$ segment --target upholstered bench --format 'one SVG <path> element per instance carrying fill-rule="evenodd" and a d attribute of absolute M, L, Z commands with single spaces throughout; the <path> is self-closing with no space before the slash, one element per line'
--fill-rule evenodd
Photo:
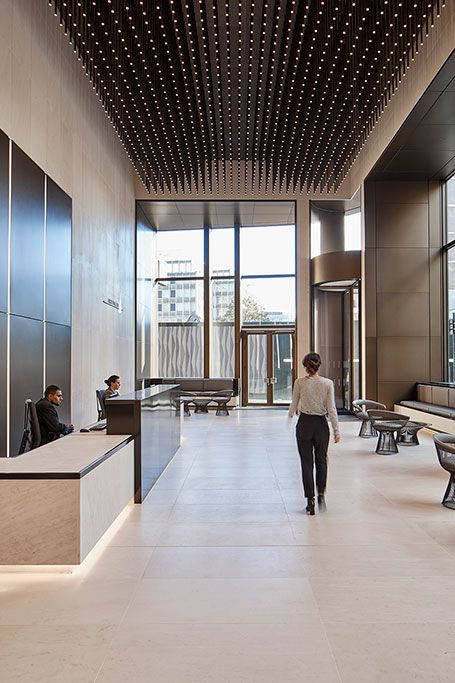
<path fill-rule="evenodd" d="M 409 415 L 410 419 L 415 422 L 430 422 L 432 430 L 455 434 L 455 384 L 441 383 L 429 384 L 417 384 L 417 400 L 405 400 L 394 406 L 395 411 Z"/>
<path fill-rule="evenodd" d="M 204 406 L 204 397 L 210 398 L 205 405 L 216 404 L 216 415 L 228 415 L 228 407 L 234 407 L 238 405 L 238 378 L 172 378 L 172 382 L 167 378 L 152 378 L 145 380 L 146 386 L 156 384 L 175 384 L 179 385 L 177 392 L 184 406 L 185 415 L 189 415 L 189 403 L 196 405 L 191 399 L 191 396 L 198 399 L 199 406 L 196 412 L 208 412 Z M 175 401 L 176 409 L 179 410 L 180 402 L 176 396 Z"/>

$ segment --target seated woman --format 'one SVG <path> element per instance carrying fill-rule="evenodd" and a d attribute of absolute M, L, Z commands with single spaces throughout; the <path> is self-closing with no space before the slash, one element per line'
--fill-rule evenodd
<path fill-rule="evenodd" d="M 106 386 L 107 384 L 107 388 L 104 392 L 103 398 L 103 402 L 104 406 L 103 407 L 105 412 L 106 401 L 115 396 L 119 396 L 119 389 L 121 385 L 120 377 L 116 375 L 112 375 L 107 379 L 105 381 Z"/>

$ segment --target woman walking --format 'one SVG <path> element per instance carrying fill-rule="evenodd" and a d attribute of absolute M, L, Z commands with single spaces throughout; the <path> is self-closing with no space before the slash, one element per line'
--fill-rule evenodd
<path fill-rule="evenodd" d="M 339 443 L 340 439 L 337 415 L 334 396 L 334 388 L 332 380 L 319 376 L 318 372 L 321 364 L 321 359 L 318 353 L 308 353 L 302 361 L 308 376 L 296 380 L 294 384 L 292 402 L 289 409 L 290 419 L 295 414 L 299 414 L 296 430 L 297 443 L 301 462 L 303 484 L 305 496 L 307 500 L 306 512 L 310 515 L 315 515 L 315 496 L 313 470 L 315 464 L 316 472 L 316 484 L 318 495 L 318 504 L 323 507 L 326 503 L 324 498 L 327 476 L 327 452 L 330 435 L 327 419 L 327 414 L 331 423 L 334 434 L 335 443 Z"/>

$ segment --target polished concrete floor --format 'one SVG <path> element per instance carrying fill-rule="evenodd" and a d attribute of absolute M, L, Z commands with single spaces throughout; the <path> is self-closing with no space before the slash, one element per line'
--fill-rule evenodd
<path fill-rule="evenodd" d="M 358 422 L 342 422 L 342 444 L 330 448 L 327 511 L 309 519 L 305 514 L 293 431 L 284 411 L 240 411 L 227 418 L 199 414 L 185 419 L 185 440 L 181 450 L 142 506 L 132 507 L 115 532 L 109 533 L 83 566 L 72 573 L 0 573 L 0 681 L 108 683 L 290 683 L 315 680 L 321 683 L 439 683 L 453 681 L 455 661 L 455 513 L 439 505 L 448 479 L 438 464 L 430 435 L 423 435 L 421 447 L 402 449 L 397 457 L 376 456 L 374 440 L 357 439 Z"/>

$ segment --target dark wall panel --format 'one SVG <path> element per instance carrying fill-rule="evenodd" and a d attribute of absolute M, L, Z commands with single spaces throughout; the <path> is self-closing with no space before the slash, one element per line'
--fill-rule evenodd
<path fill-rule="evenodd" d="M 432 187 L 425 181 L 366 181 L 365 186 L 365 214 L 366 246 L 365 267 L 367 351 L 367 397 L 386 403 L 390 408 L 395 403 L 410 397 L 410 391 L 416 382 L 440 381 L 442 377 L 441 298 L 441 269 L 440 232 L 441 216 L 438 208 L 441 204 L 440 187 Z M 431 235 L 438 246 L 433 248 L 430 241 Z"/>
<path fill-rule="evenodd" d="M 6 313 L 0 312 L 0 457 L 6 457 L 6 434 L 7 430 L 6 415 L 7 381 L 6 373 L 7 345 L 7 318 Z"/>
<path fill-rule="evenodd" d="M 70 197 L 59 188 L 51 179 L 47 178 L 47 209 L 46 232 L 46 320 L 63 325 L 71 325 L 71 221 L 72 203 Z"/>
<path fill-rule="evenodd" d="M 71 380 L 71 327 L 50 323 L 46 323 L 46 363 L 45 382 L 46 386 L 50 384 L 55 384 L 61 387 L 65 399 L 58 410 L 60 421 L 70 423 L 71 405 L 71 398 L 70 394 Z"/>
<path fill-rule="evenodd" d="M 43 394 L 43 323 L 33 319 L 10 315 L 10 346 L 11 350 L 10 373 L 10 442 L 11 446 L 10 453 L 11 457 L 17 455 L 23 431 L 24 399 L 31 398 L 36 402 Z"/>
<path fill-rule="evenodd" d="M 32 318 L 43 319 L 44 309 L 44 172 L 25 154 L 13 143 L 12 160 L 11 258 L 11 313 Z"/>
<path fill-rule="evenodd" d="M 0 130 L 0 311 L 7 312 L 7 285 L 8 263 L 8 202 L 9 194 L 8 190 L 9 178 L 9 141 L 7 136 Z"/>

